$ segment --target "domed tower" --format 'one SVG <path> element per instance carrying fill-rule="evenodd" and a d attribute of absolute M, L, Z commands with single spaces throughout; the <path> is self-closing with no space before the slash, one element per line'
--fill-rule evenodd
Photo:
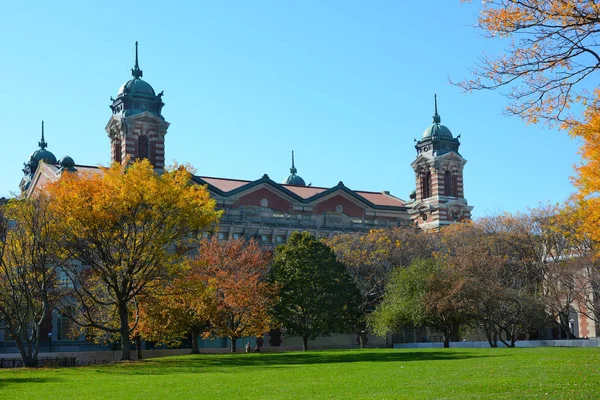
<path fill-rule="evenodd" d="M 51 164 L 56 164 L 57 160 L 53 153 L 47 150 L 48 143 L 45 141 L 44 132 L 44 121 L 41 122 L 41 139 L 38 143 L 39 149 L 35 150 L 30 156 L 28 162 L 24 163 L 24 169 L 23 167 L 24 176 L 21 181 L 19 186 L 22 192 L 27 191 L 31 183 L 31 181 L 35 173 L 40 162 L 43 162 Z"/>
<path fill-rule="evenodd" d="M 135 42 L 135 67 L 131 70 L 132 78 L 121 86 L 115 99 L 111 97 L 111 105 L 112 115 L 106 127 L 107 132 L 111 142 L 111 162 L 125 163 L 128 157 L 131 160 L 147 158 L 157 169 L 164 168 L 164 140 L 169 124 L 162 115 L 162 109 L 164 105 L 162 100 L 163 92 L 156 95 L 151 85 L 142 79 L 143 73 L 139 67 L 138 56 L 138 43 Z"/>
<path fill-rule="evenodd" d="M 292 150 L 292 165 L 290 169 L 290 174 L 282 183 L 284 184 L 296 186 L 306 186 L 305 182 L 300 176 L 296 175 L 297 171 L 294 164 L 294 153 Z"/>
<path fill-rule="evenodd" d="M 432 125 L 426 129 L 415 147 L 417 151 L 417 157 L 411 164 L 415 172 L 416 182 L 416 188 L 415 195 L 411 204 L 412 208 L 409 212 L 412 220 L 424 229 L 438 228 L 452 223 L 470 219 L 472 207 L 468 205 L 464 197 L 463 182 L 463 168 L 467 161 L 459 154 L 460 136 L 454 137 L 449 129 L 441 123 L 441 119 L 437 109 L 437 97 L 434 95 L 434 113 Z"/>

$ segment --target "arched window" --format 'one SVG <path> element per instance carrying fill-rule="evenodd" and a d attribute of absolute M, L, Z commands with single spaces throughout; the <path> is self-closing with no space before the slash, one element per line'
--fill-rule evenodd
<path fill-rule="evenodd" d="M 114 158 L 113 162 L 121 163 L 122 162 L 121 145 L 121 140 L 117 139 L 115 139 L 114 144 Z"/>
<path fill-rule="evenodd" d="M 148 137 L 144 135 L 140 135 L 138 139 L 138 150 L 137 154 L 139 159 L 149 159 L 149 142 Z"/>
<path fill-rule="evenodd" d="M 452 175 L 450 171 L 446 170 L 444 174 L 444 192 L 445 196 L 454 196 Z"/>
<path fill-rule="evenodd" d="M 431 197 L 431 189 L 432 185 L 431 172 L 429 171 L 428 170 L 426 174 L 422 176 L 421 189 L 422 199 L 425 199 Z"/>

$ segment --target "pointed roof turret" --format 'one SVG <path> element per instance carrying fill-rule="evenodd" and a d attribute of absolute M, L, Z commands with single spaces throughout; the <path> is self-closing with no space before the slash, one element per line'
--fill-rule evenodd
<path fill-rule="evenodd" d="M 294 151 L 292 151 L 292 165 L 290 169 L 290 171 L 292 174 L 296 174 L 297 173 L 297 169 L 295 168 L 294 161 Z"/>
<path fill-rule="evenodd" d="M 129 116 L 147 111 L 156 115 L 161 118 L 163 118 L 161 114 L 162 108 L 164 104 L 162 100 L 163 92 L 156 94 L 152 86 L 147 82 L 142 79 L 143 73 L 139 65 L 139 60 L 138 43 L 136 40 L 135 45 L 135 57 L 134 66 L 131 70 L 132 77 L 119 88 L 116 99 L 111 97 L 112 104 L 110 106 L 114 114 L 120 114 L 124 116 Z M 123 101 L 124 98 L 135 99 L 134 101 Z"/>
<path fill-rule="evenodd" d="M 433 123 L 437 123 L 437 124 L 441 123 L 441 118 L 439 114 L 438 115 L 437 102 L 437 94 L 434 94 L 434 108 Z"/>
<path fill-rule="evenodd" d="M 133 77 L 137 79 L 141 78 L 143 75 L 143 71 L 139 68 L 138 55 L 138 43 L 136 40 L 135 45 L 135 63 L 134 67 L 131 71 Z"/>
<path fill-rule="evenodd" d="M 49 144 L 45 141 L 44 130 L 44 123 L 42 120 L 42 130 L 41 139 L 38 143 L 39 149 L 35 150 L 30 156 L 29 161 L 25 163 L 25 167 L 24 171 L 26 175 L 33 175 L 40 161 L 43 161 L 47 163 L 54 164 L 57 162 L 56 158 L 53 153 L 46 149 Z"/>
<path fill-rule="evenodd" d="M 449 129 L 445 126 L 441 124 L 441 118 L 438 112 L 437 101 L 437 95 L 434 95 L 434 110 L 433 121 L 432 125 L 425 130 L 422 135 L 422 139 L 430 138 L 430 137 L 442 139 L 451 139 L 453 138 L 452 134 Z"/>
<path fill-rule="evenodd" d="M 44 137 L 44 122 L 42 119 L 41 126 L 41 140 L 38 144 L 41 149 L 46 149 L 47 145 L 48 145 Z"/>
<path fill-rule="evenodd" d="M 296 175 L 297 171 L 295 167 L 294 156 L 294 151 L 292 151 L 292 165 L 290 169 L 290 174 L 283 183 L 284 184 L 292 185 L 297 186 L 306 186 L 305 182 L 300 176 Z"/>

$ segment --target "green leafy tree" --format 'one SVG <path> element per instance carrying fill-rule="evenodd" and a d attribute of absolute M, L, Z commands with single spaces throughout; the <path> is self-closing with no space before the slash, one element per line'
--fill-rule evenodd
<path fill-rule="evenodd" d="M 348 272 L 354 280 L 361 294 L 361 300 L 358 304 L 355 331 L 359 338 L 361 348 L 365 347 L 368 333 L 372 329 L 369 325 L 369 317 L 382 300 L 385 286 L 392 270 L 397 266 L 409 266 L 414 259 L 431 257 L 434 251 L 435 236 L 412 227 L 397 227 L 386 229 L 373 229 L 366 234 L 362 233 L 356 233 L 337 235 L 327 240 L 327 244 L 334 250 L 338 259 L 346 265 Z"/>
<path fill-rule="evenodd" d="M 458 336 L 461 325 L 468 321 L 469 315 L 469 305 L 461 293 L 463 281 L 454 269 L 446 266 L 436 259 L 421 259 L 415 261 L 407 268 L 396 268 L 392 273 L 386 288 L 383 301 L 372 315 L 371 320 L 375 333 L 384 335 L 391 331 L 395 331 L 407 325 L 412 325 L 416 327 L 429 327 L 442 333 L 444 340 L 444 347 L 449 347 L 450 339 Z"/>
<path fill-rule="evenodd" d="M 272 281 L 280 288 L 279 299 L 273 310 L 275 319 L 286 329 L 286 333 L 302 337 L 304 350 L 308 349 L 308 340 L 337 333 L 351 332 L 356 319 L 355 311 L 360 300 L 360 294 L 344 265 L 338 261 L 331 248 L 307 232 L 294 232 L 286 243 L 277 249 L 271 273 Z"/>

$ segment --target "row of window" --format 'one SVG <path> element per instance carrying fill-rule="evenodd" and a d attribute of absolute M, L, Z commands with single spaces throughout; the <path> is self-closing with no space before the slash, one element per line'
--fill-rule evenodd
<path fill-rule="evenodd" d="M 219 240 L 226 240 L 230 237 L 236 240 L 241 238 L 244 236 L 239 233 L 234 233 L 230 235 L 226 233 L 220 232 L 216 234 L 218 239 Z M 272 243 L 272 235 L 264 234 L 254 238 L 263 243 Z M 275 235 L 275 243 L 284 243 L 286 240 L 286 235 Z"/>
<path fill-rule="evenodd" d="M 268 199 L 267 198 L 263 198 L 260 202 L 261 207 L 267 208 L 269 205 Z M 339 213 L 343 213 L 343 206 L 341 205 L 336 205 L 336 212 Z M 284 217 L 284 215 L 279 214 L 275 214 L 272 216 L 277 217 Z"/>
<path fill-rule="evenodd" d="M 444 174 L 444 195 L 447 196 L 458 197 L 458 192 L 457 175 L 453 175 L 450 171 L 446 170 Z M 430 171 L 427 171 L 427 173 L 421 177 L 421 194 L 423 199 L 428 198 L 432 196 L 432 176 Z"/>
<path fill-rule="evenodd" d="M 148 137 L 145 135 L 141 135 L 138 137 L 137 150 L 137 157 L 135 158 L 142 159 L 150 159 L 150 143 Z M 115 162 L 122 162 L 121 145 L 121 141 L 117 140 L 115 143 Z"/>

